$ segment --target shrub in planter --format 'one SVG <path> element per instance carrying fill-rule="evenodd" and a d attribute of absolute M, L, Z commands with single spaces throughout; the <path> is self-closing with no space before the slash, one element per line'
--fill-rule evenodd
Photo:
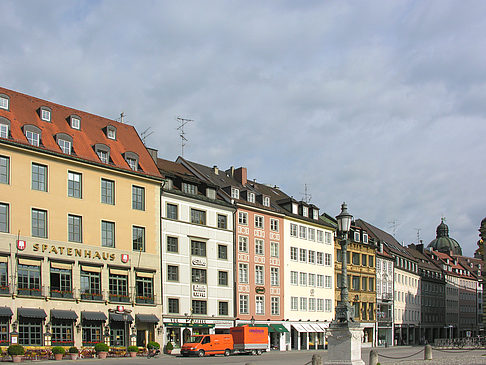
<path fill-rule="evenodd" d="M 154 341 L 150 341 L 147 346 L 148 349 L 151 350 L 156 349 L 160 349 L 160 345 L 159 343 Z"/>
<path fill-rule="evenodd" d="M 173 349 L 173 344 L 170 342 L 168 342 L 166 346 L 166 351 L 168 354 L 172 354 L 171 353 Z"/>
<path fill-rule="evenodd" d="M 63 357 L 65 353 L 65 351 L 64 347 L 58 346 L 54 346 L 51 350 L 54 355 L 56 360 L 62 360 Z"/>
<path fill-rule="evenodd" d="M 74 346 L 73 346 L 69 348 L 69 353 L 74 354 L 78 354 L 79 352 L 78 348 Z"/>
<path fill-rule="evenodd" d="M 25 354 L 25 350 L 23 346 L 18 344 L 14 344 L 16 345 L 10 345 L 7 350 L 9 355 L 14 356 L 18 356 L 23 355 Z"/>
<path fill-rule="evenodd" d="M 127 350 L 130 354 L 131 357 L 136 357 L 137 354 L 139 349 L 137 346 L 128 346 Z"/>
<path fill-rule="evenodd" d="M 96 352 L 97 353 L 104 352 L 108 352 L 109 350 L 109 346 L 102 342 L 95 344 L 94 348 Z"/>

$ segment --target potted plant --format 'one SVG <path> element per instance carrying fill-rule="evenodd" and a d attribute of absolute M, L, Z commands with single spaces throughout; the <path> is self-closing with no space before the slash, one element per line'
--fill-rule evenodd
<path fill-rule="evenodd" d="M 160 348 L 160 344 L 158 342 L 154 341 L 149 341 L 148 345 L 147 346 L 148 351 L 149 349 L 149 353 L 153 353 L 157 352 Z"/>
<path fill-rule="evenodd" d="M 62 360 L 63 357 L 65 353 L 65 351 L 64 347 L 58 346 L 54 346 L 51 350 L 55 357 L 55 360 Z"/>
<path fill-rule="evenodd" d="M 107 356 L 109 349 L 108 345 L 102 342 L 95 344 L 95 350 L 98 356 L 98 358 L 103 359 L 105 359 Z"/>
<path fill-rule="evenodd" d="M 71 357 L 72 360 L 77 360 L 79 352 L 80 351 L 76 348 L 78 347 L 73 346 L 69 348 L 69 353 Z"/>
<path fill-rule="evenodd" d="M 13 362 L 16 363 L 20 363 L 22 359 L 22 354 L 23 356 L 25 354 L 25 350 L 23 346 L 18 344 L 14 344 L 16 345 L 10 345 L 7 350 L 9 355 L 12 356 Z"/>
<path fill-rule="evenodd" d="M 166 345 L 166 352 L 167 354 L 171 354 L 171 353 L 173 349 L 173 344 L 169 341 Z"/>
<path fill-rule="evenodd" d="M 127 350 L 130 354 L 130 357 L 136 357 L 137 354 L 139 349 L 138 348 L 137 346 L 128 346 Z"/>

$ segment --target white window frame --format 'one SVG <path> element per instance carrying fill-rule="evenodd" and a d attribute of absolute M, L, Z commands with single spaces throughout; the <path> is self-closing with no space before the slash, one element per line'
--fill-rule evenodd
<path fill-rule="evenodd" d="M 267 207 L 270 207 L 270 197 L 266 196 L 264 196 L 263 199 L 263 205 Z"/>
<path fill-rule="evenodd" d="M 322 243 L 324 242 L 324 232 L 321 230 L 317 230 L 317 242 Z"/>
<path fill-rule="evenodd" d="M 49 110 L 45 109 L 41 109 L 41 120 L 49 122 L 51 121 L 51 112 Z"/>
<path fill-rule="evenodd" d="M 308 286 L 312 287 L 316 287 L 316 274 L 312 273 L 309 273 L 308 276 Z"/>
<path fill-rule="evenodd" d="M 67 154 L 71 154 L 71 150 L 72 146 L 71 142 L 63 139 L 58 139 L 58 144 L 63 153 Z"/>
<path fill-rule="evenodd" d="M 264 241 L 265 240 L 256 238 L 255 241 L 255 255 L 265 255 L 265 252 Z"/>
<path fill-rule="evenodd" d="M 265 279 L 264 281 L 265 275 L 265 271 L 264 266 L 260 265 L 255 265 L 255 285 L 265 285 Z"/>
<path fill-rule="evenodd" d="M 307 286 L 307 273 L 303 272 L 299 272 L 299 285 L 302 286 Z"/>
<path fill-rule="evenodd" d="M 255 314 L 258 315 L 264 315 L 265 313 L 265 297 L 262 295 L 259 295 L 255 296 Z"/>
<path fill-rule="evenodd" d="M 239 271 L 238 269 L 239 275 L 238 274 L 239 279 L 239 283 L 241 283 L 248 284 L 249 282 L 248 268 L 248 264 L 244 263 L 239 263 Z"/>
<path fill-rule="evenodd" d="M 332 276 L 326 275 L 325 278 L 325 283 L 324 287 L 328 289 L 332 289 Z"/>
<path fill-rule="evenodd" d="M 109 153 L 106 151 L 102 150 L 98 150 L 97 153 L 99 158 L 102 163 L 108 164 L 109 162 Z"/>
<path fill-rule="evenodd" d="M 304 206 L 302 208 L 302 214 L 304 217 L 308 217 L 308 207 Z"/>
<path fill-rule="evenodd" d="M 328 253 L 325 253 L 325 258 L 324 265 L 327 266 L 332 266 L 332 254 Z"/>
<path fill-rule="evenodd" d="M 254 222 L 255 228 L 264 229 L 264 217 L 259 215 L 255 215 L 254 218 Z"/>
<path fill-rule="evenodd" d="M 303 263 L 307 262 L 307 249 L 300 248 L 299 251 L 299 262 L 305 262 Z"/>
<path fill-rule="evenodd" d="M 80 118 L 75 117 L 71 117 L 71 126 L 73 129 L 80 130 L 80 126 L 81 122 Z"/>
<path fill-rule="evenodd" d="M 248 213 L 246 212 L 240 212 L 242 211 L 238 212 L 238 223 L 241 225 L 248 225 Z"/>
<path fill-rule="evenodd" d="M 316 298 L 309 298 L 308 303 L 308 310 L 311 311 L 316 311 Z"/>
<path fill-rule="evenodd" d="M 235 199 L 239 199 L 239 189 L 237 188 L 231 187 L 231 198 Z"/>
<path fill-rule="evenodd" d="M 307 237 L 307 228 L 304 226 L 299 226 L 299 238 L 304 239 L 308 238 Z"/>
<path fill-rule="evenodd" d="M 307 298 L 305 297 L 300 297 L 300 311 L 307 311 Z"/>
<path fill-rule="evenodd" d="M 324 288 L 324 275 L 318 274 L 317 275 L 317 287 L 322 288 Z"/>
<path fill-rule="evenodd" d="M 280 313 L 280 298 L 278 297 L 271 297 L 271 315 L 279 315 Z"/>
<path fill-rule="evenodd" d="M 248 196 L 247 198 L 248 202 L 253 203 L 255 203 L 255 193 L 251 192 L 248 192 Z"/>
<path fill-rule="evenodd" d="M 290 250 L 290 260 L 293 261 L 298 261 L 299 253 L 299 249 L 296 247 L 291 247 Z"/>
<path fill-rule="evenodd" d="M 315 230 L 316 229 L 308 227 L 308 239 L 311 241 L 315 241 Z"/>
<path fill-rule="evenodd" d="M 316 251 L 310 250 L 308 250 L 308 263 L 311 264 L 315 264 L 316 262 Z"/>
<path fill-rule="evenodd" d="M 298 228 L 297 224 L 291 223 L 290 224 L 290 236 L 293 237 L 298 237 Z"/>
<path fill-rule="evenodd" d="M 270 241 L 270 256 L 273 257 L 278 258 L 279 256 L 279 242 Z"/>
<path fill-rule="evenodd" d="M 270 230 L 275 232 L 279 232 L 279 221 L 276 219 L 270 219 Z"/>
<path fill-rule="evenodd" d="M 296 271 L 291 271 L 291 285 L 293 285 L 298 286 L 299 282 L 299 273 Z"/>
<path fill-rule="evenodd" d="M 279 268 L 277 267 L 270 267 L 270 278 L 271 286 L 278 286 L 280 285 Z"/>
<path fill-rule="evenodd" d="M 325 311 L 327 312 L 331 312 L 332 310 L 332 300 L 330 299 L 325 299 Z"/>
<path fill-rule="evenodd" d="M 317 311 L 323 312 L 324 310 L 324 299 L 320 298 L 318 298 L 317 301 Z"/>
<path fill-rule="evenodd" d="M 0 137 L 3 138 L 8 138 L 9 134 L 9 126 L 7 124 L 1 123 L 0 124 Z"/>
<path fill-rule="evenodd" d="M 298 297 L 291 297 L 291 311 L 298 311 L 299 299 Z"/>
<path fill-rule="evenodd" d="M 317 252 L 316 263 L 319 265 L 323 265 L 324 263 L 324 254 L 321 252 Z"/>
<path fill-rule="evenodd" d="M 30 144 L 34 146 L 39 146 L 40 144 L 40 134 L 32 131 L 26 131 L 25 134 L 27 139 L 29 143 Z"/>
<path fill-rule="evenodd" d="M 3 96 L 0 96 L 0 109 L 8 110 L 9 108 L 9 99 Z"/>
<path fill-rule="evenodd" d="M 242 314 L 248 314 L 249 312 L 249 295 L 244 294 L 240 294 L 239 299 L 239 312 Z"/>
<path fill-rule="evenodd" d="M 238 251 L 241 252 L 248 253 L 248 237 L 246 236 L 239 236 L 238 239 Z"/>

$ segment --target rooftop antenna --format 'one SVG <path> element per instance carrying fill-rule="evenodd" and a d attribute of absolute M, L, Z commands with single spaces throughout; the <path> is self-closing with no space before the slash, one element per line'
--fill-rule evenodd
<path fill-rule="evenodd" d="M 120 113 L 120 118 L 119 118 L 121 123 L 124 123 L 124 120 L 123 120 L 125 116 L 125 113 L 123 112 Z"/>
<path fill-rule="evenodd" d="M 307 184 L 304 184 L 304 193 L 300 193 L 304 195 L 303 196 L 302 200 L 306 203 L 310 203 L 312 197 L 308 190 Z"/>
<path fill-rule="evenodd" d="M 141 138 L 144 145 L 145 145 L 146 139 L 148 137 L 154 133 L 154 131 L 150 131 L 150 132 L 148 131 L 152 128 L 150 127 L 147 128 L 147 129 L 142 132 L 141 133 Z"/>
<path fill-rule="evenodd" d="M 176 129 L 180 131 L 181 143 L 181 155 L 183 158 L 184 154 L 184 147 L 186 144 L 185 142 L 189 141 L 185 138 L 185 134 L 184 127 L 187 123 L 194 121 L 190 119 L 186 119 L 181 117 L 177 117 L 177 120 L 180 124 L 180 126 Z"/>
<path fill-rule="evenodd" d="M 415 228 L 417 232 L 417 243 L 419 244 L 421 243 L 420 234 L 421 228 Z"/>
<path fill-rule="evenodd" d="M 395 220 L 388 222 L 389 226 L 392 230 L 393 233 L 392 234 L 395 239 L 396 237 L 396 233 L 398 226 L 398 220 L 395 219 Z"/>

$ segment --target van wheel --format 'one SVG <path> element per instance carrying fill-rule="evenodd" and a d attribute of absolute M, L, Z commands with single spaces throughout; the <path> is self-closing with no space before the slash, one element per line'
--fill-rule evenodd
<path fill-rule="evenodd" d="M 198 355 L 200 357 L 204 357 L 205 353 L 203 350 L 199 350 Z"/>
<path fill-rule="evenodd" d="M 229 356 L 231 353 L 229 349 L 226 349 L 224 352 L 224 356 Z"/>
<path fill-rule="evenodd" d="M 262 350 L 257 350 L 256 354 L 259 355 L 263 354 L 262 353 Z"/>
<path fill-rule="evenodd" d="M 251 355 L 256 355 L 256 350 L 252 350 L 251 353 Z"/>

